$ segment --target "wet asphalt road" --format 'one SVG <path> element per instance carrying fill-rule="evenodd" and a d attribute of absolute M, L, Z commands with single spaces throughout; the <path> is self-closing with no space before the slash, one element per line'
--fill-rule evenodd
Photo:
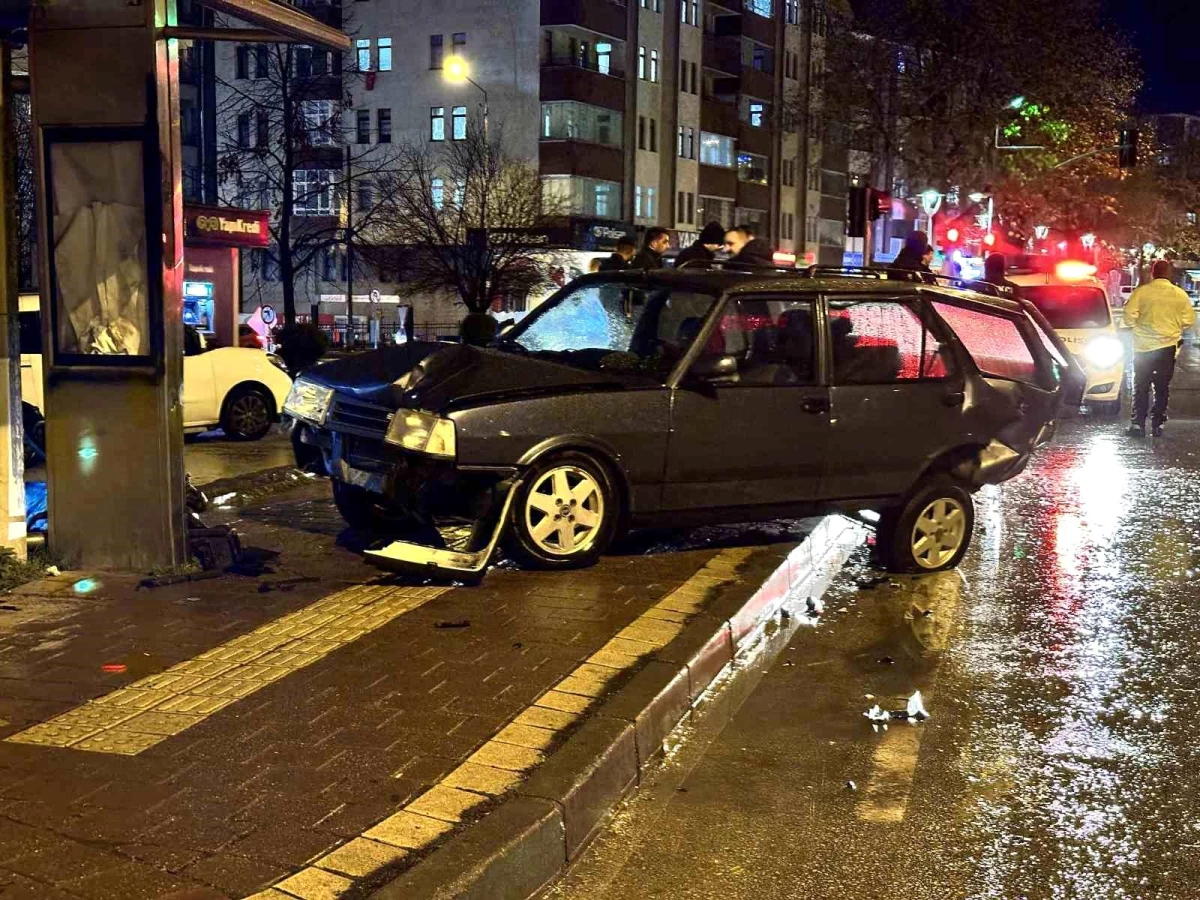
<path fill-rule="evenodd" d="M 1123 423 L 1075 419 L 1022 479 L 979 495 L 976 543 L 960 572 L 875 584 L 864 554 L 825 599 L 826 611 L 814 624 L 797 617 L 701 708 L 668 759 L 549 896 L 563 900 L 627 900 L 631 898 L 839 898 L 970 898 L 974 900 L 1111 900 L 1200 897 L 1200 550 L 1200 420 L 1173 420 L 1165 439 L 1139 441 L 1122 436 Z M 918 689 L 932 718 L 917 726 L 899 720 L 877 733 L 862 713 L 874 704 L 900 710 Z M 1176 411 L 1190 416 L 1197 405 L 1183 392 Z"/>

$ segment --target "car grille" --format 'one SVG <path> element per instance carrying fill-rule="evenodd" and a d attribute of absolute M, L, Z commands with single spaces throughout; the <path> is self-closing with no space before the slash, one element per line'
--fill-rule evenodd
<path fill-rule="evenodd" d="M 391 410 L 381 406 L 348 399 L 338 396 L 334 401 L 326 421 L 330 429 L 370 437 L 381 438 L 387 431 L 392 414 Z"/>

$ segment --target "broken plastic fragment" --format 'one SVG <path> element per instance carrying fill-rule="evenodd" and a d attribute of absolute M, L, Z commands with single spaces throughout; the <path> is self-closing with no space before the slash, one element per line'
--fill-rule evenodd
<path fill-rule="evenodd" d="M 856 783 L 852 780 L 848 780 L 846 783 L 846 787 L 849 791 L 853 792 L 857 790 Z"/>
<path fill-rule="evenodd" d="M 61 575 L 61 572 L 57 566 L 51 565 L 46 568 L 46 574 L 52 577 L 55 577 Z"/>
<path fill-rule="evenodd" d="M 922 693 L 918 690 L 909 698 L 906 711 L 909 720 L 923 721 L 930 717 L 923 705 Z"/>
<path fill-rule="evenodd" d="M 810 597 L 806 601 L 807 612 L 810 617 L 818 617 L 824 612 L 824 602 L 819 598 L 814 598 Z"/>

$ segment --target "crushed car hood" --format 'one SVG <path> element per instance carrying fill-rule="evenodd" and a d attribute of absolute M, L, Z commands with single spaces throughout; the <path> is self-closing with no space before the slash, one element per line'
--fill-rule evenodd
<path fill-rule="evenodd" d="M 595 390 L 619 390 L 630 385 L 630 377 L 573 367 L 537 357 L 459 344 L 416 342 L 411 345 L 381 349 L 319 366 L 305 376 L 358 398 L 394 408 L 405 407 L 441 412 L 490 400 L 564 392 Z M 644 385 L 645 377 L 635 379 Z"/>

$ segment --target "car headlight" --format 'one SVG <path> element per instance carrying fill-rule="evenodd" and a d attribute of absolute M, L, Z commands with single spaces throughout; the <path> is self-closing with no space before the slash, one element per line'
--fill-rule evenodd
<path fill-rule="evenodd" d="M 267 356 L 268 361 L 274 366 L 282 371 L 287 372 L 286 365 L 280 357 L 274 354 L 268 353 Z"/>
<path fill-rule="evenodd" d="M 431 414 L 413 410 L 400 409 L 393 415 L 385 438 L 388 442 L 410 450 L 442 458 L 454 458 L 456 454 L 456 435 L 454 421 Z"/>
<path fill-rule="evenodd" d="M 1102 335 L 1093 339 L 1086 345 L 1084 353 L 1087 361 L 1098 368 L 1105 369 L 1110 368 L 1118 363 L 1124 355 L 1124 349 L 1120 340 L 1110 335 Z"/>
<path fill-rule="evenodd" d="M 334 394 L 334 390 L 299 377 L 293 384 L 284 405 L 284 412 L 317 424 L 324 424 Z"/>

